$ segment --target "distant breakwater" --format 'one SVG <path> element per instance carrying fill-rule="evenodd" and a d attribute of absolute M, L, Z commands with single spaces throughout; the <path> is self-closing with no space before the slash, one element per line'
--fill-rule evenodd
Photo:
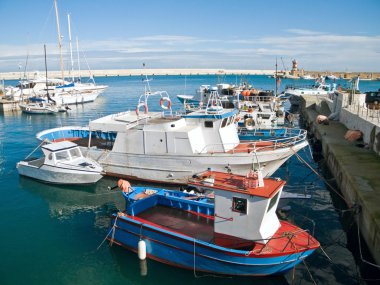
<path fill-rule="evenodd" d="M 69 73 L 69 71 L 65 71 L 65 77 L 68 78 L 73 76 L 76 77 L 80 76 L 85 77 L 89 77 L 91 75 L 95 77 L 127 76 L 152 75 L 214 75 L 218 76 L 229 75 L 266 75 L 270 76 L 275 74 L 276 70 L 250 70 L 228 69 L 111 69 L 109 70 L 94 70 L 90 72 L 84 70 L 80 72 L 76 71 Z M 359 76 L 361 79 L 374 80 L 380 80 L 380 72 L 339 72 L 317 71 L 303 71 L 303 73 L 316 77 L 330 75 L 334 75 L 340 78 L 349 79 Z M 19 72 L 6 72 L 0 73 L 0 80 L 16 80 L 24 77 L 24 74 Z M 26 73 L 26 78 L 34 78 L 45 75 L 45 71 L 31 71 Z M 48 77 L 61 78 L 61 71 L 48 71 Z"/>

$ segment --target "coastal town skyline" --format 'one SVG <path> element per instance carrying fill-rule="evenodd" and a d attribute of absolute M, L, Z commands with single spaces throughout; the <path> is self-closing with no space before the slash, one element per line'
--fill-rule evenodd
<path fill-rule="evenodd" d="M 107 2 L 103 0 L 79 1 L 57 0 L 60 22 L 65 69 L 69 69 L 70 62 L 67 14 L 71 15 L 72 44 L 74 52 L 74 68 L 78 68 L 76 49 L 76 39 L 78 38 L 81 69 L 138 69 L 144 63 L 150 68 L 209 68 L 232 69 L 274 69 L 276 58 L 279 69 L 291 69 L 291 60 L 296 59 L 299 63 L 299 67 L 306 70 L 351 72 L 356 71 L 380 72 L 380 42 L 378 13 L 380 6 L 380 2 L 373 0 L 364 0 L 358 5 L 356 1 L 331 1 L 322 6 L 315 7 L 316 2 L 302 1 L 238 1 L 202 1 L 198 0 L 186 2 L 165 0 L 161 1 L 117 1 Z M 59 70 L 59 54 L 55 13 L 53 0 L 15 1 L 4 0 L 0 4 L 0 9 L 3 15 L 0 19 L 0 27 L 3 40 L 0 44 L 0 72 L 10 72 L 26 70 L 44 70 L 43 45 L 47 44 L 48 70 Z"/>

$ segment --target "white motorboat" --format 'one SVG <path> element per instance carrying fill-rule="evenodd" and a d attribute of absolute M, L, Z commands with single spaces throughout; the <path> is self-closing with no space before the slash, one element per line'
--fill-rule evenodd
<path fill-rule="evenodd" d="M 247 85 L 236 86 L 228 84 L 218 84 L 212 88 L 210 85 L 201 85 L 196 91 L 196 95 L 177 95 L 177 99 L 184 104 L 184 108 L 188 113 L 199 109 L 205 106 L 211 95 L 217 93 L 224 108 L 235 108 L 239 110 L 239 114 L 237 117 L 237 121 L 239 122 L 239 126 L 244 126 L 250 129 L 257 128 L 263 128 L 276 127 L 276 126 L 285 124 L 285 113 L 281 101 L 274 95 L 273 91 L 268 90 L 250 89 L 246 89 Z"/>
<path fill-rule="evenodd" d="M 48 90 L 51 99 L 62 105 L 83 103 L 92 102 L 108 87 L 105 85 L 97 85 L 94 83 L 86 83 L 62 81 L 61 79 L 41 77 L 36 72 L 35 78 L 22 80 L 16 87 L 6 87 L 5 94 L 6 97 L 15 101 L 20 101 L 29 98 L 34 98 L 40 100 L 49 101 L 46 95 Z"/>
<path fill-rule="evenodd" d="M 135 111 L 128 111 L 110 115 L 91 121 L 88 127 L 69 126 L 46 130 L 38 133 L 37 138 L 41 140 L 58 141 L 66 139 L 73 141 L 82 146 L 82 151 L 102 165 L 107 175 L 118 177 L 127 177 L 140 180 L 171 183 L 186 183 L 187 179 L 200 170 L 210 168 L 217 170 L 224 170 L 228 166 L 234 173 L 245 174 L 252 168 L 263 167 L 263 176 L 271 175 L 288 159 L 296 152 L 308 145 L 305 135 L 301 135 L 287 143 L 283 143 L 255 141 L 240 141 L 237 129 L 237 110 L 222 108 L 221 103 L 217 96 L 210 95 L 210 99 L 204 108 L 182 116 L 175 116 L 169 111 L 171 103 L 166 91 L 149 92 L 142 95 L 146 100 L 140 100 Z M 159 101 L 165 112 L 148 112 L 148 98 L 152 96 L 160 96 Z"/>
<path fill-rule="evenodd" d="M 22 112 L 30 114 L 54 114 L 59 112 L 60 111 L 57 106 L 49 103 L 43 102 L 32 102 L 28 103 L 20 103 L 19 106 L 22 111 Z"/>
<path fill-rule="evenodd" d="M 302 77 L 301 75 L 301 79 L 308 80 L 315 80 L 316 78 L 310 75 L 303 75 Z"/>
<path fill-rule="evenodd" d="M 102 178 L 103 169 L 97 162 L 89 158 L 84 157 L 78 145 L 69 141 L 63 141 L 59 142 L 46 144 L 41 146 L 44 156 L 40 158 L 28 158 L 17 163 L 17 169 L 20 175 L 36 179 L 44 182 L 58 184 L 90 184 L 95 183 Z"/>
<path fill-rule="evenodd" d="M 336 84 L 325 84 L 317 82 L 315 82 L 317 83 L 311 86 L 302 86 L 304 87 L 290 86 L 286 87 L 285 91 L 284 92 L 284 96 L 289 98 L 290 103 L 293 105 L 298 105 L 300 101 L 300 96 L 305 95 L 326 96 L 324 97 L 331 95 L 329 94 L 333 94 L 336 88 Z"/>
<path fill-rule="evenodd" d="M 327 75 L 325 78 L 328 80 L 338 80 L 339 78 L 333 74 L 329 74 L 331 75 Z"/>

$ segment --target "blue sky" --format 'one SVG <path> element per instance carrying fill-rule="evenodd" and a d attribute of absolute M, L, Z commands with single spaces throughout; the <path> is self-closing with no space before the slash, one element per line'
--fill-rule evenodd
<path fill-rule="evenodd" d="M 69 63 L 67 21 L 67 13 L 71 13 L 72 34 L 74 41 L 78 36 L 81 58 L 81 65 L 84 69 L 87 61 L 91 69 L 128 69 L 141 68 L 143 62 L 150 68 L 206 68 L 229 69 L 273 69 L 277 56 L 279 68 L 283 69 L 282 58 L 287 69 L 291 67 L 291 59 L 297 59 L 300 68 L 307 70 L 330 71 L 380 71 L 380 0 L 332 0 L 328 1 L 290 0 L 187 0 L 57 0 L 58 5 L 66 70 Z M 28 70 L 44 70 L 43 45 L 47 44 L 48 62 L 49 70 L 57 70 L 59 61 L 55 15 L 53 0 L 0 0 L 0 71 L 17 71 L 27 66 Z"/>

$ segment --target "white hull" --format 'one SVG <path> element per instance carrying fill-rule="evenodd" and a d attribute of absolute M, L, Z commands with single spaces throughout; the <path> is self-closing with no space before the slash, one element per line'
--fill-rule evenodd
<path fill-rule="evenodd" d="M 262 169 L 263 177 L 270 176 L 288 159 L 296 152 L 308 145 L 307 140 L 296 145 L 279 149 L 266 151 L 259 151 L 255 153 L 242 153 L 228 154 L 224 153 L 184 155 L 175 155 L 167 154 L 163 155 L 133 154 L 113 152 L 107 152 L 103 150 L 91 149 L 88 153 L 89 157 L 100 163 L 107 175 L 119 177 L 126 177 L 140 180 L 153 181 L 161 181 L 169 183 L 185 183 L 194 174 L 209 168 L 218 171 L 225 171 L 228 165 L 234 174 L 246 175 L 252 168 L 258 168 L 258 160 Z M 83 147 L 81 149 L 84 154 L 89 150 Z"/>
<path fill-rule="evenodd" d="M 50 183 L 59 184 L 91 184 L 95 183 L 102 178 L 102 175 L 98 172 L 74 170 L 75 169 L 56 167 L 44 164 L 40 167 L 32 165 L 25 161 L 22 161 L 17 164 L 17 167 L 19 174 L 25 176 L 39 180 Z"/>
<path fill-rule="evenodd" d="M 59 112 L 58 108 L 50 105 L 47 105 L 43 103 L 35 103 L 37 104 L 32 103 L 30 104 L 19 104 L 19 106 L 22 111 L 22 112 L 30 114 L 52 114 L 57 113 Z"/>
<path fill-rule="evenodd" d="M 304 134 L 298 136 L 290 142 L 285 143 L 280 139 L 267 142 L 258 141 L 240 141 L 236 124 L 238 111 L 223 109 L 216 92 L 212 91 L 206 107 L 180 117 L 170 115 L 166 116 L 159 112 L 138 112 L 139 108 L 147 104 L 146 98 L 143 105 L 140 99 L 136 112 L 128 111 L 110 115 L 91 121 L 88 128 L 74 127 L 65 127 L 46 130 L 37 134 L 37 138 L 41 140 L 57 141 L 68 140 L 77 141 L 83 154 L 99 163 L 107 175 L 150 181 L 172 183 L 186 183 L 187 179 L 194 174 L 208 169 L 223 171 L 230 169 L 233 173 L 245 175 L 251 170 L 261 168 L 264 176 L 270 176 L 289 158 L 296 152 L 307 145 Z M 154 93 L 149 92 L 143 96 L 160 96 L 162 101 L 167 100 L 170 104 L 167 93 L 163 96 L 161 91 Z"/>
<path fill-rule="evenodd" d="M 60 92 L 56 93 L 52 96 L 51 97 L 57 104 L 62 105 L 69 105 L 86 103 L 95 101 L 96 98 L 100 95 L 101 91 L 81 92 L 77 92 L 79 91 L 71 90 L 73 91 L 64 92 L 60 93 Z"/>

